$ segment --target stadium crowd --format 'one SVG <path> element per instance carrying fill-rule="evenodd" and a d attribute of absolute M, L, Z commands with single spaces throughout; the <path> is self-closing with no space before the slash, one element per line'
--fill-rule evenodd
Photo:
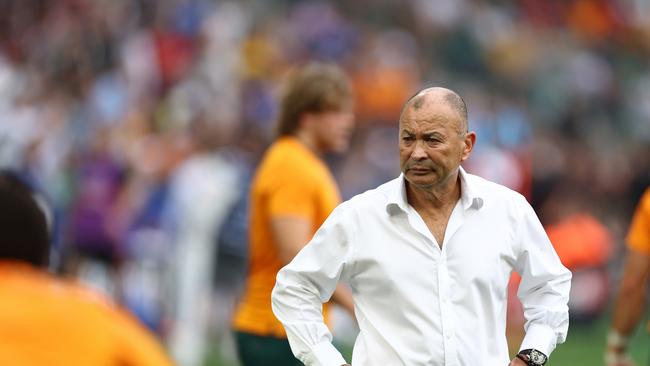
<path fill-rule="evenodd" d="M 214 320 L 215 300 L 226 314 L 241 282 L 247 250 L 246 225 L 247 190 L 251 173 L 273 136 L 280 80 L 292 66 L 314 59 L 339 63 L 353 79 L 357 126 L 349 153 L 327 158 L 345 199 L 398 175 L 396 124 L 403 101 L 425 85 L 445 85 L 466 96 L 470 128 L 479 134 L 476 150 L 465 169 L 523 192 L 538 213 L 565 265 L 602 290 L 593 292 L 574 285 L 571 297 L 578 319 L 588 321 L 601 313 L 612 295 L 608 285 L 619 270 L 624 236 L 635 204 L 650 181 L 650 7 L 642 0 L 588 1 L 375 0 L 340 1 L 92 0 L 12 0 L 0 2 L 0 168 L 15 171 L 46 196 L 53 241 L 51 270 L 80 278 L 121 301 L 165 341 L 181 364 L 192 365 L 205 353 L 210 332 L 228 333 L 227 315 Z M 215 295 L 215 279 L 222 289 Z"/>

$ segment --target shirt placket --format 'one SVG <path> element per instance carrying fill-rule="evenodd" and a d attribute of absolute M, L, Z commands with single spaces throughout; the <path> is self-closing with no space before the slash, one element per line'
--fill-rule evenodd
<path fill-rule="evenodd" d="M 456 361 L 454 339 L 454 329 L 451 316 L 452 314 L 450 296 L 450 283 L 445 251 L 444 245 L 442 250 L 418 213 L 410 206 L 408 220 L 410 225 L 422 235 L 430 249 L 432 250 L 433 258 L 437 263 L 437 289 L 432 289 L 438 293 L 437 299 L 440 312 L 440 321 L 442 334 L 444 358 L 444 365 L 457 365 Z"/>
<path fill-rule="evenodd" d="M 444 365 L 448 366 L 457 365 L 455 337 L 455 327 L 451 300 L 451 283 L 449 275 L 446 257 L 446 252 L 443 248 L 440 258 L 438 269 L 438 280 L 440 315 L 440 321 L 444 347 L 444 353 L 445 361 Z"/>
<path fill-rule="evenodd" d="M 449 273 L 449 269 L 447 257 L 448 247 L 454 235 L 462 224 L 464 214 L 460 200 L 452 212 L 446 229 L 444 243 L 441 250 L 438 268 L 438 282 L 441 322 L 443 335 L 445 362 L 445 366 L 453 366 L 458 365 L 458 361 L 455 337 L 456 325 L 454 322 L 455 316 L 453 309 L 451 289 L 452 282 Z"/>

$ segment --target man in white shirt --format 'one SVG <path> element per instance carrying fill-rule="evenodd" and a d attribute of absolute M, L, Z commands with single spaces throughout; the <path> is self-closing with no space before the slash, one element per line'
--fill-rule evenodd
<path fill-rule="evenodd" d="M 332 336 L 322 320 L 321 304 L 329 299 L 339 280 L 351 286 L 360 332 L 354 346 L 352 361 L 353 366 L 398 365 L 414 366 L 525 365 L 543 365 L 554 348 L 565 340 L 568 327 L 568 302 L 571 274 L 561 263 L 533 210 L 523 196 L 504 187 L 465 172 L 459 165 L 470 156 L 477 134 L 468 131 L 466 106 L 461 97 L 447 88 L 430 88 L 422 91 L 407 102 L 402 112 L 399 125 L 400 177 L 355 197 L 337 207 L 308 244 L 278 275 L 272 298 L 274 315 L 284 324 L 293 353 L 306 365 L 340 366 L 347 363 L 331 342 Z M 524 308 L 526 334 L 516 358 L 509 360 L 505 331 L 508 280 L 513 269 L 522 276 L 518 294 Z"/>

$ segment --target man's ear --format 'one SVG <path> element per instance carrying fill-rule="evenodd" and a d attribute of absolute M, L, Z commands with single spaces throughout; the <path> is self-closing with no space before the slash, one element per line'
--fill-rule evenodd
<path fill-rule="evenodd" d="M 476 134 L 474 131 L 470 131 L 465 135 L 464 140 L 464 147 L 461 159 L 461 161 L 464 161 L 468 159 L 473 149 L 474 145 L 476 141 Z"/>

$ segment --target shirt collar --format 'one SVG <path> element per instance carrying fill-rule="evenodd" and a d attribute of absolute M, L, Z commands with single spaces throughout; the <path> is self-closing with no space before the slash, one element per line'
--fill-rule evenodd
<path fill-rule="evenodd" d="M 398 178 L 393 181 L 388 192 L 388 198 L 386 206 L 387 212 L 392 215 L 399 211 L 408 212 L 408 208 L 409 206 L 407 200 L 405 179 L 402 173 Z M 463 209 L 467 210 L 471 208 L 480 209 L 483 205 L 483 199 L 479 193 L 475 183 L 471 183 L 469 175 L 462 167 L 459 167 L 459 174 L 461 181 L 461 196 L 460 198 Z"/>
<path fill-rule="evenodd" d="M 395 214 L 399 212 L 407 212 L 408 204 L 407 202 L 405 181 L 403 172 L 397 179 L 393 180 L 389 186 L 386 208 L 387 212 L 391 215 Z"/>
<path fill-rule="evenodd" d="M 461 167 L 459 167 L 459 173 L 461 180 L 461 201 L 464 209 L 467 210 L 471 208 L 478 210 L 483 206 L 483 198 L 479 191 L 476 183 L 471 181 L 473 180 L 468 173 Z"/>

